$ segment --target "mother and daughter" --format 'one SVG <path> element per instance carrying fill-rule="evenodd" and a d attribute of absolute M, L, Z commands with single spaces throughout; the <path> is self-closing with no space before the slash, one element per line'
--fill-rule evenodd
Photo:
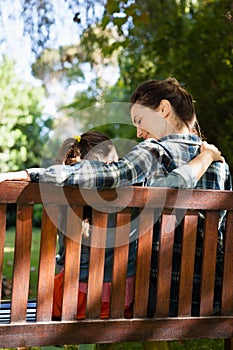
<path fill-rule="evenodd" d="M 214 146 L 202 141 L 195 112 L 193 98 L 173 77 L 163 80 L 151 80 L 141 84 L 132 95 L 130 100 L 131 106 L 130 112 L 132 121 L 137 130 L 137 137 L 145 139 L 120 160 L 116 160 L 116 152 L 114 158 L 109 160 L 96 158 L 88 159 L 84 156 L 77 158 L 74 154 L 74 163 L 65 162 L 65 156 L 60 165 L 52 166 L 46 169 L 42 168 L 35 168 L 17 172 L 0 174 L 0 181 L 9 180 L 18 180 L 52 182 L 62 186 L 69 185 L 95 189 L 112 188 L 140 183 L 144 186 L 158 186 L 178 188 L 199 188 L 221 190 L 231 190 L 232 186 L 229 168 L 218 149 Z M 149 303 L 148 308 L 148 316 L 153 316 L 155 309 L 153 296 L 156 290 L 157 261 L 159 234 L 155 229 L 153 241 Z M 172 292 L 170 300 L 170 316 L 176 315 L 178 303 L 178 288 L 177 271 L 174 270 L 172 275 L 175 276 L 172 282 Z M 200 266 L 195 266 L 195 279 L 192 314 L 198 315 L 199 305 Z M 222 249 L 224 237 L 224 220 L 221 216 L 219 226 L 218 263 L 221 267 L 216 270 L 221 272 L 222 256 Z M 179 266 L 180 252 L 180 229 L 178 229 L 175 241 L 176 248 L 174 258 L 174 269 Z M 213 311 L 219 310 L 220 304 L 219 295 L 216 293 Z M 201 255 L 201 246 L 203 231 L 201 225 L 198 230 L 200 247 L 197 253 Z M 79 149 L 80 145 L 77 139 L 72 139 L 71 150 Z M 216 276 L 216 290 L 221 290 L 221 276 Z M 133 277 L 133 270 L 128 269 L 128 277 Z M 129 291 L 128 303 L 132 302 Z M 133 278 L 128 286 L 133 286 Z M 196 261 L 200 263 L 200 255 Z M 85 133 L 80 137 L 85 139 Z"/>

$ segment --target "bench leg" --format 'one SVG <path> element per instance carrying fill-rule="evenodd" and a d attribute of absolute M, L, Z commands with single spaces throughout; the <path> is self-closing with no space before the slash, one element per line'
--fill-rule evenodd
<path fill-rule="evenodd" d="M 119 343 L 108 343 L 106 344 L 97 344 L 97 346 L 96 350 L 114 350 L 116 346 L 116 350 L 117 348 L 117 344 Z"/>
<path fill-rule="evenodd" d="M 170 347 L 170 343 L 166 341 L 149 341 L 141 343 L 143 344 L 143 349 L 146 350 L 168 350 L 172 349 Z"/>
<path fill-rule="evenodd" d="M 224 350 L 233 350 L 233 338 L 227 338 L 229 339 L 224 339 Z"/>

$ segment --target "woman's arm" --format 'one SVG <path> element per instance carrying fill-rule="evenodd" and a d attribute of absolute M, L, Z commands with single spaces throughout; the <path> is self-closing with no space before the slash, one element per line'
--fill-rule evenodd
<path fill-rule="evenodd" d="M 176 169 L 169 173 L 166 177 L 160 178 L 155 179 L 153 186 L 159 187 L 182 188 L 195 188 L 198 181 L 206 171 L 212 162 L 217 161 L 225 162 L 224 158 L 221 156 L 221 152 L 213 145 L 206 143 L 208 142 L 203 142 L 200 149 L 200 154 L 188 163 Z"/>
<path fill-rule="evenodd" d="M 221 156 L 221 152 L 215 146 L 204 141 L 201 146 L 200 151 L 200 153 L 196 158 L 192 159 L 188 164 L 192 167 L 192 173 L 193 171 L 198 181 L 201 177 L 206 171 L 212 162 L 217 161 L 225 162 L 225 158 Z"/>

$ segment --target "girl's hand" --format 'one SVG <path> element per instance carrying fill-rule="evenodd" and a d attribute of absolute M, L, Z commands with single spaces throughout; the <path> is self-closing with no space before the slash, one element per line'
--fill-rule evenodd
<path fill-rule="evenodd" d="M 90 220 L 86 219 L 82 221 L 82 235 L 86 238 L 90 237 L 89 236 L 90 226 L 89 221 Z"/>
<path fill-rule="evenodd" d="M 8 175 L 7 177 L 8 173 L 0 173 L 0 183 L 6 180 L 8 180 Z"/>
<path fill-rule="evenodd" d="M 211 158 L 212 156 L 212 161 L 218 161 L 225 162 L 225 160 L 223 156 L 221 156 L 221 152 L 219 151 L 217 147 L 212 144 L 210 144 L 205 141 L 201 144 L 200 151 L 201 153 L 204 152 L 207 154 L 208 153 Z"/>
<path fill-rule="evenodd" d="M 30 177 L 26 171 L 15 171 L 17 172 L 0 173 L 0 182 L 6 181 L 7 180 L 11 181 L 15 180 L 20 181 L 30 181 Z"/>

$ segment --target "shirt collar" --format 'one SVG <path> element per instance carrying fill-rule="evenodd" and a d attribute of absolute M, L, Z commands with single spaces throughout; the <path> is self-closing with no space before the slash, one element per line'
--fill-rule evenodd
<path fill-rule="evenodd" d="M 199 136 L 192 134 L 170 134 L 172 135 L 168 135 L 159 139 L 158 142 L 164 142 L 164 141 L 168 142 L 185 143 L 196 145 L 201 145 L 202 141 Z"/>

